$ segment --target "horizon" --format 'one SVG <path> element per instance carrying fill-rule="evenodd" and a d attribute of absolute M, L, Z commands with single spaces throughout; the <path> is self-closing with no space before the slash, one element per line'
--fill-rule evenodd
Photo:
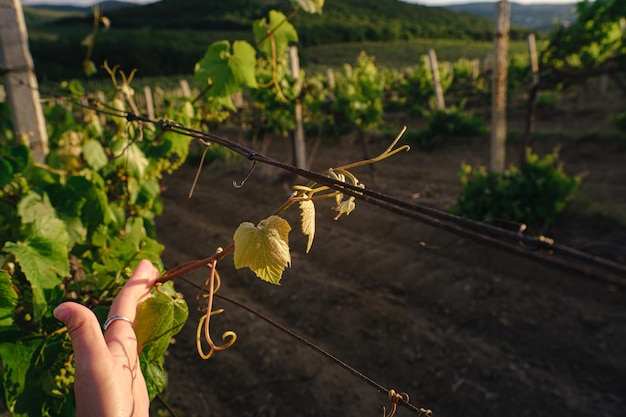
<path fill-rule="evenodd" d="M 409 3 L 418 4 L 428 6 L 440 6 L 440 7 L 458 4 L 475 3 L 494 3 L 500 0 L 399 0 Z M 100 2 L 91 0 L 23 0 L 22 5 L 55 5 L 78 6 L 90 6 Z M 564 4 L 577 3 L 580 1 L 574 0 L 509 0 L 510 3 L 517 3 L 525 5 L 536 4 Z M 159 0 L 121 0 L 129 3 L 144 4 L 153 3 Z"/>

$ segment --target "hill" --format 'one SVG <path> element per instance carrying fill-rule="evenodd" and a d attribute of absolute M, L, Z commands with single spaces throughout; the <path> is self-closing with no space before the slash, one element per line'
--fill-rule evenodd
<path fill-rule="evenodd" d="M 312 15 L 299 13 L 294 19 L 304 46 L 340 42 L 405 39 L 430 37 L 437 38 L 488 39 L 492 36 L 492 24 L 488 19 L 467 14 L 459 14 L 447 9 L 406 3 L 398 0 L 378 0 L 374 2 L 357 0 L 335 0 L 326 2 L 323 15 Z M 289 2 L 273 0 L 232 0 L 225 2 L 218 0 L 163 0 L 157 3 L 143 6 L 140 13 L 126 10 L 114 10 L 109 16 L 116 26 L 126 28 L 153 28 L 211 30 L 238 30 L 250 28 L 252 21 L 266 16 L 269 9 L 274 8 L 288 13 L 291 9 Z M 518 31 L 514 28 L 513 37 L 518 36 Z"/>
<path fill-rule="evenodd" d="M 576 3 L 558 4 L 522 4 L 511 2 L 511 24 L 526 28 L 530 28 L 543 31 L 548 31 L 553 27 L 555 22 L 559 22 L 565 24 L 576 20 L 575 7 Z M 480 2 L 471 3 L 451 5 L 445 6 L 446 9 L 460 13 L 465 13 L 483 17 L 494 18 L 494 3 Z"/>
<path fill-rule="evenodd" d="M 92 11 L 91 7 L 68 5 L 35 4 L 23 7 L 25 19 L 28 28 L 35 28 L 43 25 L 50 24 L 54 25 L 60 22 L 75 19 L 79 20 L 90 19 Z M 137 7 L 137 4 L 122 1 L 112 0 L 106 0 L 98 3 L 103 12 L 107 12 L 122 8 L 131 7 Z"/>
<path fill-rule="evenodd" d="M 128 68 L 140 67 L 144 75 L 163 75 L 188 72 L 213 40 L 252 39 L 252 21 L 266 16 L 271 8 L 290 12 L 290 2 L 282 0 L 163 0 L 149 5 L 126 7 L 113 7 L 115 3 L 104 3 L 104 14 L 111 20 L 111 29 L 97 37 L 93 60 L 99 63 L 107 59 Z M 302 47 L 343 43 L 392 41 L 418 39 L 461 39 L 469 41 L 490 41 L 493 36 L 493 24 L 490 18 L 456 12 L 439 7 L 430 7 L 393 0 L 364 1 L 360 0 L 327 0 L 323 15 L 309 15 L 301 11 L 292 19 L 298 30 Z M 84 57 L 84 48 L 80 46 L 81 40 L 92 31 L 92 18 L 87 10 L 82 14 L 75 10 L 55 10 L 62 14 L 56 19 L 34 19 L 35 13 L 43 13 L 41 8 L 28 9 L 32 51 L 38 68 L 44 68 L 48 77 L 54 79 L 80 75 L 80 64 Z M 515 27 L 511 32 L 511 39 L 523 39 L 529 31 Z"/>

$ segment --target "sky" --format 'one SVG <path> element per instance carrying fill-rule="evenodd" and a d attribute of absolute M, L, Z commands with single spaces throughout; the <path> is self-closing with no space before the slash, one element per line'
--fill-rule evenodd
<path fill-rule="evenodd" d="M 64 4 L 85 6 L 89 6 L 97 2 L 93 0 L 23 0 L 22 4 L 26 5 L 37 4 Z M 408 2 L 431 6 L 439 6 L 453 4 L 457 4 L 473 2 L 481 2 L 485 1 L 490 2 L 495 2 L 498 0 L 404 0 Z M 513 2 L 523 4 L 556 3 L 575 3 L 579 0 L 510 0 Z M 136 3 L 149 3 L 155 0 L 124 0 Z"/>

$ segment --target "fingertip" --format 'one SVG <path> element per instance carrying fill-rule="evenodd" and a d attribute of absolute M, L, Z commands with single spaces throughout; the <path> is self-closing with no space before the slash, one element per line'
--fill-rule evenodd
<path fill-rule="evenodd" d="M 66 322 L 68 318 L 70 313 L 68 308 L 67 307 L 64 302 L 63 304 L 58 305 L 53 311 L 53 316 L 58 320 L 64 323 Z"/>
<path fill-rule="evenodd" d="M 72 319 L 81 314 L 78 310 L 88 310 L 87 308 L 77 303 L 73 302 L 64 302 L 56 307 L 53 311 L 53 316 L 57 319 L 67 325 Z"/>
<path fill-rule="evenodd" d="M 153 283 L 159 278 L 160 274 L 156 267 L 148 260 L 142 259 L 138 264 L 135 270 L 132 275 L 132 278 L 141 278 L 148 279 L 149 282 Z"/>
<path fill-rule="evenodd" d="M 64 302 L 56 307 L 53 311 L 53 316 L 68 326 L 76 324 L 82 325 L 86 321 L 90 323 L 94 321 L 97 322 L 94 314 L 90 309 L 76 302 Z"/>
<path fill-rule="evenodd" d="M 75 353 L 80 356 L 88 356 L 92 352 L 100 350 L 104 343 L 101 327 L 94 313 L 88 308 L 80 304 L 73 302 L 66 302 L 61 304 L 54 309 L 53 314 L 57 319 L 64 323 L 68 330 Z"/>

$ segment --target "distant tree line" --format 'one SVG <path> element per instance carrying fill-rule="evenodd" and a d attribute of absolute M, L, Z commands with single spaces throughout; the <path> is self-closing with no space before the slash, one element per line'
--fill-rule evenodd
<path fill-rule="evenodd" d="M 221 39 L 250 39 L 253 35 L 248 32 L 253 20 L 266 16 L 270 8 L 283 8 L 285 13 L 289 12 L 290 3 L 252 0 L 231 0 L 227 1 L 205 0 L 163 0 L 146 6 L 128 7 L 102 12 L 110 19 L 112 26 L 109 32 L 97 38 L 93 58 L 95 62 L 101 62 L 108 57 L 114 57 L 116 62 L 127 68 L 140 67 L 143 75 L 162 75 L 186 73 L 203 54 L 208 43 Z M 334 0 L 327 2 L 323 15 L 303 18 L 297 14 L 292 20 L 299 29 L 301 47 L 349 42 L 404 40 L 420 38 L 445 39 L 463 39 L 487 42 L 493 38 L 493 22 L 486 18 L 452 12 L 442 8 L 426 7 L 394 0 L 378 0 L 374 3 L 357 0 Z M 87 15 L 83 17 L 74 15 L 41 24 L 32 28 L 31 47 L 36 66 L 45 77 L 54 79 L 80 75 L 80 63 L 85 49 L 79 46 L 81 41 L 91 30 L 92 18 Z M 512 28 L 511 39 L 522 39 L 530 32 L 526 29 Z"/>

